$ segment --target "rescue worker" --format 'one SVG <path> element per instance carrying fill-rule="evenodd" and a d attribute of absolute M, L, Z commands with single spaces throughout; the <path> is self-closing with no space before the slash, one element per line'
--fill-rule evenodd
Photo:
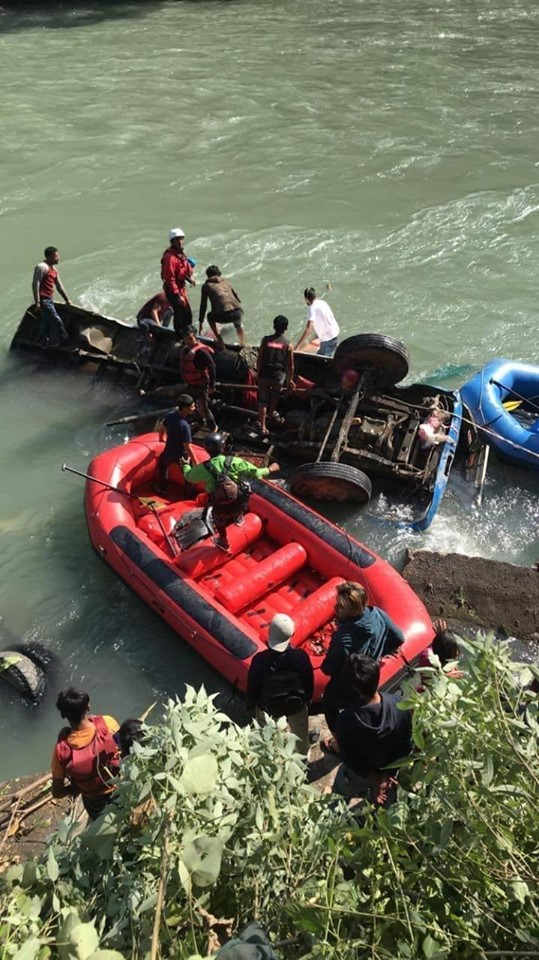
<path fill-rule="evenodd" d="M 222 434 L 212 433 L 205 438 L 205 448 L 210 456 L 209 460 L 195 466 L 187 464 L 182 467 L 185 480 L 190 483 L 202 482 L 208 494 L 217 535 L 214 542 L 217 547 L 226 552 L 230 550 L 227 532 L 227 525 L 232 522 L 239 526 L 243 524 L 243 518 L 248 506 L 250 491 L 248 485 L 244 481 L 251 477 L 260 479 L 280 470 L 278 463 L 273 463 L 268 467 L 259 468 L 238 457 L 226 457 L 223 452 L 224 444 Z"/>
<path fill-rule="evenodd" d="M 264 712 L 276 719 L 285 716 L 291 733 L 298 738 L 297 750 L 306 757 L 309 749 L 308 708 L 313 696 L 314 678 L 312 663 L 305 650 L 289 646 L 295 630 L 295 623 L 288 615 L 280 613 L 274 616 L 269 626 L 268 649 L 257 654 L 252 659 L 248 674 L 246 698 L 247 708 L 253 712 L 260 725 L 264 725 Z"/>
<path fill-rule="evenodd" d="M 44 249 L 44 260 L 35 267 L 32 282 L 32 289 L 34 300 L 34 307 L 41 319 L 41 331 L 44 344 L 54 347 L 68 345 L 69 341 L 68 335 L 63 322 L 56 309 L 54 302 L 54 293 L 56 288 L 66 304 L 72 304 L 63 286 L 56 267 L 60 259 L 58 249 L 51 245 Z"/>
<path fill-rule="evenodd" d="M 70 724 L 61 730 L 53 752 L 51 765 L 53 798 L 81 795 L 86 812 L 93 821 L 98 817 L 112 797 L 114 786 L 111 782 L 119 767 L 118 746 L 113 736 L 120 728 L 113 716 L 90 715 L 90 698 L 86 691 L 71 687 L 59 693 L 56 706 L 63 718 Z"/>
<path fill-rule="evenodd" d="M 174 312 L 174 329 L 179 336 L 183 335 L 186 327 L 192 323 L 192 312 L 187 293 L 186 286 L 188 282 L 193 287 L 197 285 L 193 277 L 193 269 L 190 261 L 184 253 L 184 246 L 185 234 L 181 227 L 170 229 L 169 234 L 170 245 L 165 252 L 161 260 L 161 275 L 165 294 Z"/>
<path fill-rule="evenodd" d="M 188 419 L 194 412 L 196 408 L 193 398 L 187 394 L 182 394 L 178 399 L 178 407 L 166 415 L 159 427 L 159 438 L 162 442 L 166 438 L 165 448 L 158 461 L 159 479 L 158 492 L 164 495 L 167 491 L 167 475 L 169 467 L 174 463 L 180 463 L 187 455 L 186 445 L 192 441 L 191 427 Z"/>
<path fill-rule="evenodd" d="M 149 299 L 140 309 L 137 314 L 136 318 L 138 326 L 150 333 L 153 327 L 156 326 L 168 327 L 173 317 L 173 310 L 164 292 L 159 292 Z"/>
<path fill-rule="evenodd" d="M 258 399 L 258 411 L 260 430 L 263 435 L 268 433 L 266 422 L 268 416 L 278 421 L 283 421 L 277 414 L 276 409 L 283 385 L 291 388 L 294 370 L 292 345 L 284 334 L 288 327 L 289 320 L 284 315 L 279 315 L 273 320 L 274 334 L 263 337 L 259 347 L 257 365 Z"/>
<path fill-rule="evenodd" d="M 300 350 L 304 343 L 309 343 L 315 336 L 319 339 L 320 345 L 316 355 L 327 357 L 332 357 L 337 347 L 340 329 L 332 310 L 325 300 L 316 296 L 315 289 L 311 287 L 304 290 L 304 299 L 308 309 L 306 326 L 294 349 Z"/>
<path fill-rule="evenodd" d="M 211 264 L 206 270 L 207 279 L 204 283 L 201 290 L 201 299 L 199 313 L 199 334 L 201 333 L 203 323 L 206 313 L 208 299 L 212 308 L 207 317 L 210 327 L 216 339 L 222 342 L 219 326 L 233 324 L 240 344 L 243 346 L 245 341 L 244 329 L 242 321 L 243 311 L 239 297 L 229 281 L 222 276 L 219 267 Z"/>
<path fill-rule="evenodd" d="M 213 431 L 217 430 L 217 425 L 209 404 L 209 397 L 215 388 L 216 370 L 212 348 L 198 341 L 195 326 L 189 325 L 184 332 L 182 349 L 180 353 L 180 375 L 188 387 L 203 423 Z"/>

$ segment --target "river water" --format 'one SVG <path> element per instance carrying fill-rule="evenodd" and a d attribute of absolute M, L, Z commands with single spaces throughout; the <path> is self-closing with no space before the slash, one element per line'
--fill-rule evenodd
<path fill-rule="evenodd" d="M 53 700 L 57 688 L 72 682 L 90 689 L 95 709 L 124 718 L 181 689 L 185 680 L 221 691 L 220 679 L 140 603 L 93 555 L 88 543 L 82 509 L 82 482 L 59 471 L 64 460 L 83 470 L 96 452 L 124 438 L 103 424 L 128 406 L 128 399 L 114 381 L 94 386 L 82 375 L 36 370 L 7 355 L 11 335 L 30 300 L 30 278 L 46 244 L 60 247 L 63 281 L 73 301 L 124 319 L 159 287 L 159 262 L 170 226 L 182 225 L 200 269 L 215 261 L 235 282 L 244 302 L 248 332 L 257 341 L 276 312 L 285 312 L 298 334 L 304 320 L 303 287 L 333 282 L 330 301 L 345 333 L 376 331 L 397 336 L 410 346 L 411 377 L 454 387 L 496 355 L 539 363 L 536 311 L 539 274 L 538 169 L 539 6 L 526 0 L 436 0 L 301 0 L 219 0 L 14 6 L 7 0 L 0 18 L 0 68 L 2 127 L 0 178 L 0 261 L 1 531 L 0 632 L 3 649 L 24 638 L 45 641 L 59 660 L 44 704 L 31 711 L 0 686 L 0 779 L 46 767 L 59 723 Z M 381 525 L 351 507 L 337 513 L 348 529 L 396 563 L 407 546 L 450 549 L 527 564 L 538 559 L 538 484 L 530 474 L 492 463 L 482 513 L 471 513 L 453 482 L 431 529 L 423 536 Z"/>

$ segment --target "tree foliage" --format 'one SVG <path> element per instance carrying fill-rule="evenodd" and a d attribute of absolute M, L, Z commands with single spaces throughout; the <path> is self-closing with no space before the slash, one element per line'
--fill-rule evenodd
<path fill-rule="evenodd" d="M 538 734 L 537 695 L 525 690 L 531 671 L 510 661 L 506 649 L 481 636 L 469 646 L 466 676 L 456 681 L 432 665 L 424 693 L 410 692 L 417 752 L 401 769 L 399 802 L 389 810 L 353 817 L 341 800 L 321 796 L 305 784 L 304 765 L 281 723 L 242 729 L 220 714 L 204 691 L 187 690 L 185 702 L 169 701 L 163 721 L 149 729 L 149 738 L 124 764 L 115 802 L 99 820 L 77 835 L 70 820 L 62 822 L 41 862 L 11 867 L 0 882 L 0 959 L 112 960 L 150 956 L 153 935 L 163 959 L 206 956 L 250 920 L 258 920 L 274 941 L 287 942 L 278 953 L 284 957 L 341 960 L 410 958 L 480 960 L 504 950 L 521 957 L 539 955 L 537 868 L 539 847 L 537 746 Z"/>

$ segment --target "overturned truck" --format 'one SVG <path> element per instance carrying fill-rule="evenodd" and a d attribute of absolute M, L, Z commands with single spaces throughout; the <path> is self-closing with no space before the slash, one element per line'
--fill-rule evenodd
<path fill-rule="evenodd" d="M 273 422 L 270 436 L 262 440 L 256 428 L 257 390 L 254 375 L 257 347 L 220 346 L 208 340 L 214 352 L 218 384 L 215 401 L 218 423 L 244 446 L 260 450 L 264 443 L 273 445 L 285 462 L 295 465 L 290 481 L 293 494 L 306 498 L 366 502 L 371 496 L 372 482 L 406 506 L 399 521 L 416 529 L 426 529 L 436 512 L 456 456 L 461 460 L 466 478 L 479 485 L 486 466 L 486 454 L 472 423 L 462 430 L 463 405 L 458 391 L 447 391 L 427 385 L 398 386 L 410 369 L 407 347 L 395 338 L 378 334 L 359 334 L 343 340 L 332 359 L 301 352 L 294 353 L 295 390 L 284 391 L 279 406 L 280 422 Z M 52 347 L 42 343 L 39 317 L 31 307 L 25 312 L 10 347 L 50 361 L 68 362 L 89 368 L 98 378 L 113 368 L 130 379 L 137 393 L 165 402 L 186 389 L 179 381 L 179 344 L 173 330 L 156 328 L 150 341 L 141 328 L 72 305 L 56 304 L 70 338 L 67 347 Z M 435 408 L 444 424 L 445 441 L 426 446 L 420 438 L 420 426 Z"/>

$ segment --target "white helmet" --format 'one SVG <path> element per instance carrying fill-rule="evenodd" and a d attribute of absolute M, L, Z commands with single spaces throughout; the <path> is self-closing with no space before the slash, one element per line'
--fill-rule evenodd
<path fill-rule="evenodd" d="M 185 233 L 181 227 L 177 227 L 170 230 L 168 235 L 169 241 L 175 238 L 185 238 Z"/>

